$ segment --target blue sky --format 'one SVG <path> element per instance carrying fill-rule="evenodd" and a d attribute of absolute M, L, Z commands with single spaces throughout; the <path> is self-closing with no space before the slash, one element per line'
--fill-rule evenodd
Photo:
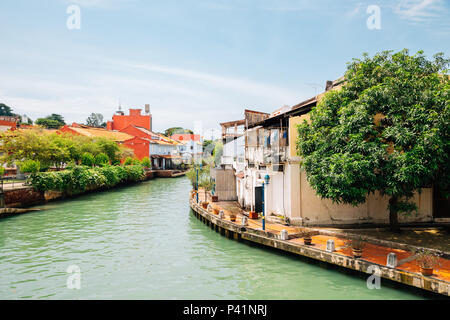
<path fill-rule="evenodd" d="M 12 106 L 15 112 L 28 115 L 34 119 L 53 113 L 60 113 L 70 122 L 83 122 L 91 112 L 101 112 L 108 120 L 117 108 L 120 99 L 123 108 L 151 105 L 154 129 L 161 131 L 170 126 L 194 127 L 194 122 L 200 120 L 204 129 L 218 127 L 218 123 L 242 118 L 244 108 L 270 112 L 285 105 L 293 105 L 322 91 L 326 80 L 336 79 L 344 73 L 347 62 L 365 52 L 372 54 L 382 50 L 399 50 L 407 48 L 414 52 L 423 49 L 428 56 L 442 51 L 449 57 L 450 39 L 450 0 L 390 0 L 377 1 L 295 0 L 287 1 L 259 0 L 196 0 L 188 1 L 176 0 L 160 1 L 138 0 L 42 0 L 38 1 L 2 0 L 0 4 L 0 101 Z M 79 5 L 81 12 L 81 30 L 69 30 L 65 24 L 69 16 L 66 12 L 68 5 Z M 370 5 L 379 6 L 381 14 L 381 30 L 368 30 L 366 22 L 370 15 L 366 11 Z"/>

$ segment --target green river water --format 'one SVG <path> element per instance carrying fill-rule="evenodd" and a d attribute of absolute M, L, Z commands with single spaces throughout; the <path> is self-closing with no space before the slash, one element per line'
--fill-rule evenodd
<path fill-rule="evenodd" d="M 44 211 L 31 213 L 0 220 L 0 299 L 423 299 L 422 295 L 405 289 L 393 288 L 382 280 L 380 289 L 368 290 L 366 280 L 346 273 L 339 269 L 329 268 L 309 263 L 297 257 L 227 239 L 197 220 L 190 211 L 188 203 L 190 184 L 186 178 L 172 179 L 157 179 L 140 184 L 87 195 L 70 200 L 51 203 L 41 207 Z M 80 267 L 81 289 L 68 289 L 66 283 L 69 276 L 67 268 L 73 265 Z"/>

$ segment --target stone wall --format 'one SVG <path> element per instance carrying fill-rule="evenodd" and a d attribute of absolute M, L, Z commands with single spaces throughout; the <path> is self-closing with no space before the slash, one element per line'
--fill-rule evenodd
<path fill-rule="evenodd" d="M 46 201 L 45 193 L 38 191 L 31 187 L 25 187 L 17 189 L 4 191 L 5 203 L 6 207 L 21 207 L 39 203 Z"/>

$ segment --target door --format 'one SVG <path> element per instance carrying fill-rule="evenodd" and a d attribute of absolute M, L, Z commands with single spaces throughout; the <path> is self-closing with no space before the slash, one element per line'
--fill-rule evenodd
<path fill-rule="evenodd" d="M 263 209 L 262 211 L 263 192 L 263 188 L 262 186 L 259 186 L 255 187 L 255 212 L 258 213 L 262 213 Z"/>
<path fill-rule="evenodd" d="M 439 189 L 440 188 L 434 187 L 433 190 L 433 217 L 436 218 L 450 218 L 450 197 L 446 199 L 441 193 Z"/>

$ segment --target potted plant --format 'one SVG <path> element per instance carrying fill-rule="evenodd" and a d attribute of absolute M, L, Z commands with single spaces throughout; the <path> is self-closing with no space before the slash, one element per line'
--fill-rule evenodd
<path fill-rule="evenodd" d="M 218 202 L 218 196 L 216 195 L 212 195 L 211 198 L 212 198 L 212 202 Z"/>
<path fill-rule="evenodd" d="M 309 234 L 308 236 L 306 236 L 303 238 L 305 246 L 306 245 L 311 245 L 312 243 L 312 238 Z"/>
<path fill-rule="evenodd" d="M 236 220 L 236 214 L 234 213 L 230 213 L 229 218 L 230 216 L 230 221 L 235 222 Z"/>
<path fill-rule="evenodd" d="M 347 247 L 351 247 L 352 249 L 353 257 L 356 258 L 361 258 L 362 256 L 363 248 L 365 247 L 365 243 L 362 238 L 363 237 L 358 237 L 354 239 L 352 239 L 346 242 Z"/>
<path fill-rule="evenodd" d="M 214 207 L 213 209 L 213 213 L 217 215 L 218 215 L 220 210 L 218 208 Z"/>
<path fill-rule="evenodd" d="M 422 249 L 415 252 L 416 260 L 418 263 L 420 268 L 420 272 L 425 276 L 429 276 L 433 275 L 433 271 L 434 267 L 440 264 L 439 255 L 434 253 L 431 251 L 426 249 Z"/>
<path fill-rule="evenodd" d="M 208 201 L 204 201 L 203 203 L 202 201 L 202 205 L 203 209 L 207 209 L 209 202 Z"/>

